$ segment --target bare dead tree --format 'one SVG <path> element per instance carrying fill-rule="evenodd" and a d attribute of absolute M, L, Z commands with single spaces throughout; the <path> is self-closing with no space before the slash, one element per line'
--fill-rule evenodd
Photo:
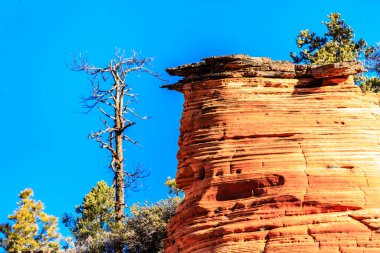
<path fill-rule="evenodd" d="M 103 67 L 99 67 L 89 64 L 85 57 L 74 58 L 71 70 L 75 71 L 84 72 L 90 76 L 91 92 L 89 96 L 81 98 L 86 113 L 91 112 L 94 108 L 98 109 L 101 115 L 100 120 L 104 125 L 104 128 L 96 132 L 92 132 L 88 137 L 100 143 L 100 147 L 109 151 L 111 155 L 110 167 L 114 174 L 114 185 L 116 194 L 115 198 L 116 202 L 115 207 L 118 221 L 120 221 L 124 218 L 125 198 L 125 188 L 131 188 L 141 178 L 145 176 L 145 172 L 140 165 L 134 170 L 125 170 L 124 145 L 125 140 L 135 145 L 139 145 L 137 141 L 133 139 L 126 134 L 126 130 L 137 123 L 132 118 L 148 119 L 148 117 L 137 114 L 131 106 L 137 99 L 137 94 L 133 93 L 130 84 L 127 83 L 127 76 L 133 73 L 147 73 L 157 77 L 159 76 L 146 67 L 153 59 L 145 58 L 140 59 L 135 52 L 130 58 L 125 57 L 125 52 L 117 49 L 115 54 L 115 58 L 111 60 L 107 66 Z"/>

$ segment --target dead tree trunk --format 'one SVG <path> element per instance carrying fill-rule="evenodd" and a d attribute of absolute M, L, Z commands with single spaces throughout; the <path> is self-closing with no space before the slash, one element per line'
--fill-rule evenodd
<path fill-rule="evenodd" d="M 125 189 L 129 189 L 134 188 L 139 179 L 146 176 L 145 171 L 139 165 L 135 170 L 125 169 L 124 152 L 124 140 L 137 145 L 137 141 L 134 140 L 127 135 L 125 130 L 137 123 L 131 120 L 131 116 L 143 119 L 147 119 L 147 117 L 138 115 L 131 106 L 137 99 L 130 86 L 126 81 L 128 75 L 138 72 L 145 72 L 157 77 L 159 76 L 144 66 L 152 60 L 150 59 L 139 59 L 135 53 L 130 58 L 126 58 L 118 49 L 113 60 L 105 67 L 98 67 L 88 64 L 87 60 L 80 57 L 79 62 L 74 58 L 72 70 L 77 71 L 82 71 L 91 76 L 92 76 L 91 83 L 92 90 L 90 96 L 83 97 L 83 104 L 87 114 L 96 107 L 102 115 L 100 119 L 104 125 L 104 129 L 91 133 L 88 137 L 96 140 L 102 148 L 110 152 L 112 159 L 110 163 L 110 167 L 114 173 L 115 201 L 115 210 L 118 222 L 120 222 L 124 219 L 125 199 Z"/>

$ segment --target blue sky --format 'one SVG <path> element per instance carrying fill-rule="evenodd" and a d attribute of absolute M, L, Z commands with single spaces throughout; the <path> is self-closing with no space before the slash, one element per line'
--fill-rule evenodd
<path fill-rule="evenodd" d="M 147 200 L 156 201 L 167 196 L 167 190 L 163 184 L 167 176 L 175 176 L 177 144 L 183 99 L 182 94 L 158 88 L 165 83 L 173 83 L 178 78 L 170 77 L 163 71 L 168 67 L 198 61 L 204 57 L 227 54 L 244 53 L 254 56 L 264 56 L 276 59 L 289 60 L 289 51 L 296 51 L 295 38 L 299 31 L 306 28 L 321 33 L 324 27 L 321 23 L 330 12 L 339 12 L 354 29 L 357 38 L 362 37 L 372 44 L 380 41 L 378 30 L 380 26 L 380 1 L 375 0 L 267 1 L 194 0 L 190 1 L 166 0 L 157 1 L 151 0 L 130 1 L 126 0 L 93 1 L 65 0 L 56 1 L 28 0 L 0 0 L 0 86 L 0 99 L 1 117 L 0 130 L 2 142 L 0 149 L 0 222 L 5 222 L 8 216 L 16 207 L 17 195 L 23 189 L 29 187 L 34 189 L 36 198 L 45 203 L 47 213 L 60 217 L 65 212 L 72 212 L 75 205 L 80 204 L 84 195 L 101 179 L 111 182 L 112 175 L 108 168 L 108 154 L 93 141 L 87 139 L 88 133 L 101 127 L 97 113 L 86 115 L 80 114 L 81 107 L 78 99 L 89 91 L 85 75 L 69 71 L 66 65 L 70 63 L 74 53 L 86 53 L 91 63 L 104 66 L 112 56 L 116 47 L 141 52 L 142 57 L 155 57 L 151 68 L 169 81 L 165 82 L 144 75 L 135 81 L 135 90 L 140 94 L 139 103 L 134 106 L 139 113 L 151 116 L 150 120 L 138 122 L 127 134 L 139 140 L 143 147 L 126 146 L 127 168 L 141 163 L 150 171 L 150 175 L 144 182 L 145 188 L 136 193 L 130 193 L 127 199 L 128 203 Z M 61 226 L 64 235 L 69 233 Z"/>

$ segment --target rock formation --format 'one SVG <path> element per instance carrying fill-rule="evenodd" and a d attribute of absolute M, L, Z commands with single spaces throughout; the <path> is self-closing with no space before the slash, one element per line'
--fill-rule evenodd
<path fill-rule="evenodd" d="M 295 65 L 285 61 L 273 61 L 267 58 L 256 58 L 245 55 L 233 55 L 207 58 L 202 62 L 168 69 L 169 74 L 184 77 L 180 82 L 165 87 L 182 92 L 185 99 L 180 131 L 178 158 L 177 184 L 185 193 L 185 198 L 168 227 L 168 238 L 165 242 L 165 253 L 226 252 L 380 252 L 380 128 L 378 98 L 373 95 L 363 94 L 354 83 L 352 75 L 364 70 L 354 63 L 331 64 L 322 66 Z"/>

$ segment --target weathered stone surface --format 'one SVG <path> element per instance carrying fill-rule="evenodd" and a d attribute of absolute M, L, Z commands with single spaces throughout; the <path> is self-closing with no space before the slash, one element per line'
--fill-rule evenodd
<path fill-rule="evenodd" d="M 246 77 L 260 77 L 283 78 L 293 78 L 314 77 L 315 79 L 353 75 L 364 71 L 364 68 L 360 65 L 350 62 L 330 64 L 319 66 L 299 65 L 295 65 L 287 61 L 274 61 L 269 58 L 251 57 L 247 55 L 231 55 L 227 56 L 222 56 L 205 58 L 203 62 L 183 65 L 175 68 L 168 68 L 167 72 L 172 75 L 181 76 L 185 78 L 175 85 L 167 85 L 163 87 L 171 89 L 178 89 L 185 83 L 200 80 Z"/>
<path fill-rule="evenodd" d="M 169 74 L 185 76 L 179 83 L 165 87 L 181 91 L 185 99 L 180 131 L 178 159 L 177 184 L 185 193 L 185 198 L 168 226 L 169 236 L 165 243 L 165 253 L 182 252 L 380 252 L 380 138 L 380 128 L 378 98 L 369 94 L 363 95 L 353 82 L 352 74 L 363 69 L 352 63 L 312 67 L 271 60 L 267 58 L 254 58 L 244 55 L 206 58 L 202 63 L 186 65 L 168 70 Z"/>
<path fill-rule="evenodd" d="M 363 66 L 345 62 L 343 63 L 338 63 L 328 64 L 320 66 L 316 65 L 317 66 L 311 66 L 311 70 L 313 78 L 326 78 L 330 77 L 343 76 L 354 75 L 356 74 L 364 71 L 364 67 Z"/>

